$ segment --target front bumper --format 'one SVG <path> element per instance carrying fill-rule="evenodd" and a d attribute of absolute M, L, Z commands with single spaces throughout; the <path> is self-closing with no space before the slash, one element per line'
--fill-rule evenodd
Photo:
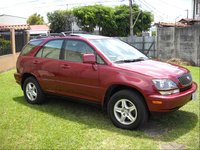
<path fill-rule="evenodd" d="M 191 100 L 192 100 L 192 93 L 194 93 L 197 89 L 197 85 L 194 81 L 192 84 L 192 87 L 188 90 L 179 93 L 166 96 L 160 95 L 150 95 L 148 98 L 147 103 L 150 111 L 153 112 L 169 112 L 177 109 L 181 107 Z M 158 104 L 154 104 L 153 101 L 160 101 L 160 103 Z"/>

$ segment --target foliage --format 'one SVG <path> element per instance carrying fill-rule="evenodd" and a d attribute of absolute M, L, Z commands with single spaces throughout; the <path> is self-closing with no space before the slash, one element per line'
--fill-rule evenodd
<path fill-rule="evenodd" d="M 120 36 L 124 37 L 122 36 L 127 36 L 130 32 L 130 21 L 129 17 L 130 15 L 128 6 L 124 5 L 120 6 L 115 7 L 115 13 L 114 11 L 116 25 L 117 27 L 116 31 L 116 35 Z M 134 16 L 133 17 L 134 19 Z"/>
<path fill-rule="evenodd" d="M 112 30 L 116 27 L 114 19 L 114 12 L 112 8 L 110 7 L 105 6 L 101 5 L 96 5 L 92 6 L 78 7 L 73 10 L 74 15 L 77 19 L 77 23 L 80 28 L 84 31 L 91 32 L 93 32 L 95 27 L 98 27 L 99 31 L 100 34 L 105 35 L 112 35 L 113 31 L 115 30 Z"/>
<path fill-rule="evenodd" d="M 76 22 L 77 20 L 77 24 L 83 31 L 92 32 L 93 32 L 95 27 L 96 27 L 96 23 L 95 19 L 96 17 L 94 11 L 95 13 L 95 8 L 91 6 L 86 6 L 84 7 L 78 7 L 73 10 L 73 13 L 76 18 L 77 18 Z"/>
<path fill-rule="evenodd" d="M 154 36 L 155 37 L 157 33 L 155 32 L 157 31 L 151 31 L 152 36 Z"/>
<path fill-rule="evenodd" d="M 142 31 L 148 31 L 151 26 L 151 22 L 153 21 L 153 14 L 152 16 L 151 12 L 143 11 L 139 9 L 138 5 L 133 5 L 133 23 L 135 23 L 135 26 L 133 27 L 133 31 L 135 35 L 141 35 L 142 33 Z M 128 36 L 130 32 L 130 20 L 129 18 L 130 14 L 129 10 L 129 6 L 125 5 L 123 5 L 115 7 L 115 11 L 114 16 L 115 14 L 115 20 L 117 28 L 116 34 L 119 36 Z M 137 20 L 136 19 L 139 14 L 139 16 Z"/>
<path fill-rule="evenodd" d="M 28 17 L 30 18 L 27 19 L 27 23 L 31 25 L 40 25 L 44 24 L 44 20 L 42 16 L 39 14 L 36 13 L 34 14 Z"/>
<path fill-rule="evenodd" d="M 0 121 L 0 149 L 160 149 L 162 144 L 178 143 L 186 146 L 186 149 L 199 149 L 199 102 L 200 98 L 198 96 L 196 101 L 191 101 L 179 110 L 168 114 L 159 114 L 157 117 L 152 115 L 150 118 L 149 123 L 142 129 L 135 131 L 124 130 L 114 127 L 107 117 L 103 114 L 101 110 L 96 107 L 67 100 L 56 97 L 48 98 L 50 100 L 44 105 L 33 105 L 29 104 L 25 101 L 21 87 L 17 85 L 13 77 L 13 74 L 16 70 L 11 71 L 0 74 Z M 200 67 L 186 67 L 192 72 L 193 78 L 197 83 L 200 83 L 199 72 Z M 181 147 L 172 147 L 175 149 L 179 149 Z"/>
<path fill-rule="evenodd" d="M 99 29 L 100 34 L 104 35 L 115 36 L 128 36 L 130 32 L 130 20 L 129 18 L 130 14 L 129 10 L 129 6 L 125 5 L 118 6 L 114 8 L 113 8 L 106 6 L 99 5 L 96 5 L 92 6 L 87 6 L 75 8 L 73 11 L 74 15 L 77 19 L 78 26 L 84 31 L 93 32 L 95 27 L 98 27 Z M 137 5 L 133 5 L 133 22 L 137 21 L 134 27 L 134 34 L 139 35 L 141 35 L 142 31 L 148 31 L 151 26 L 151 22 L 153 21 L 153 15 L 149 12 L 140 10 L 138 6 Z M 139 18 L 136 20 L 137 16 Z"/>
<path fill-rule="evenodd" d="M 129 10 L 129 6 L 126 5 L 118 6 L 114 8 L 106 6 L 100 5 L 96 5 L 92 6 L 87 6 L 74 8 L 72 12 L 67 10 L 63 11 L 58 10 L 53 12 L 54 13 L 48 13 L 47 15 L 50 25 L 51 31 L 54 32 L 58 32 L 67 31 L 71 30 L 71 25 L 74 20 L 73 17 L 74 16 L 78 26 L 84 31 L 89 32 L 93 32 L 95 28 L 98 28 L 99 32 L 102 35 L 113 36 L 128 36 L 130 32 L 129 30 L 130 28 L 130 22 L 129 18 L 130 14 Z M 133 30 L 135 35 L 141 35 L 142 31 L 148 31 L 150 27 L 153 20 L 153 15 L 149 12 L 140 10 L 138 6 L 137 5 L 133 5 L 133 22 L 137 21 L 136 22 Z"/>
<path fill-rule="evenodd" d="M 67 31 L 70 31 L 71 30 L 71 26 L 73 21 L 73 16 L 71 11 L 65 10 L 58 10 L 56 11 L 55 11 L 51 13 L 47 13 L 47 17 L 50 24 L 50 26 L 51 32 L 56 33 Z"/>
<path fill-rule="evenodd" d="M 11 51 L 11 44 L 10 40 L 6 40 L 0 37 L 0 55 L 2 55 L 7 54 L 10 49 Z"/>

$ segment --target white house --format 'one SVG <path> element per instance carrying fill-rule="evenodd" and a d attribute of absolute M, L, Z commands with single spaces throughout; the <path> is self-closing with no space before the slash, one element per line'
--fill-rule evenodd
<path fill-rule="evenodd" d="M 50 31 L 49 26 L 47 25 L 28 25 L 30 26 L 30 30 L 28 30 L 30 35 L 32 35 L 33 37 L 33 35 L 37 36 L 38 35 L 49 35 Z"/>

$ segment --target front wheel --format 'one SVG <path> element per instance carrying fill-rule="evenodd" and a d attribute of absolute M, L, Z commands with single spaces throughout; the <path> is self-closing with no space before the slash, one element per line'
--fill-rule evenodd
<path fill-rule="evenodd" d="M 144 103 L 143 97 L 141 96 L 137 93 L 133 91 L 127 90 L 121 90 L 113 95 L 110 99 L 109 103 L 108 104 L 108 113 L 110 118 L 114 125 L 120 128 L 127 129 L 135 129 L 142 125 L 147 121 L 148 117 L 148 111 Z"/>
<path fill-rule="evenodd" d="M 44 102 L 45 101 L 45 97 L 41 88 L 39 84 L 35 78 L 31 77 L 27 78 L 24 82 L 23 86 L 23 90 L 25 98 L 26 99 L 28 103 L 35 104 L 40 104 Z"/>

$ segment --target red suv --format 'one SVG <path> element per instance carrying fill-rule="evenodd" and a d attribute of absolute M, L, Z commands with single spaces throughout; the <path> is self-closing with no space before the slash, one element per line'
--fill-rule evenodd
<path fill-rule="evenodd" d="M 134 129 L 142 125 L 147 121 L 149 112 L 167 112 L 176 110 L 191 100 L 195 98 L 195 92 L 197 88 L 197 84 L 193 82 L 189 70 L 182 67 L 148 59 L 147 57 L 131 46 L 117 39 L 108 37 L 79 34 L 62 37 L 53 37 L 31 40 L 23 49 L 17 61 L 17 71 L 14 75 L 17 83 L 21 85 L 26 101 L 32 104 L 38 104 L 43 103 L 45 99 L 45 95 L 53 94 L 77 98 L 102 105 L 105 109 L 114 125 L 121 128 L 128 129 Z"/>

